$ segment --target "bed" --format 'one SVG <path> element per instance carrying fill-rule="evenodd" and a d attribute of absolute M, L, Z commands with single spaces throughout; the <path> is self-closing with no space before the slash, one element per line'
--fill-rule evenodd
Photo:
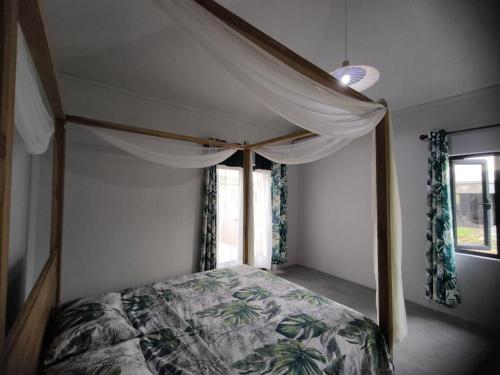
<path fill-rule="evenodd" d="M 64 304 L 59 310 L 54 322 L 54 336 L 44 360 L 46 374 L 123 374 L 279 374 L 393 374 L 393 367 L 384 338 L 376 324 L 358 312 L 268 272 L 248 266 L 242 266 L 198 273 L 91 298 L 84 298 Z"/>
<path fill-rule="evenodd" d="M 351 111 L 357 123 L 358 108 L 372 107 L 375 112 L 385 113 L 374 129 L 376 142 L 375 146 L 377 221 L 377 299 L 379 328 L 358 313 L 282 280 L 250 277 L 249 269 L 232 269 L 236 276 L 199 275 L 186 277 L 192 287 L 176 286 L 182 279 L 163 282 L 172 292 L 172 298 L 165 297 L 156 284 L 90 299 L 80 300 L 61 308 L 56 323 L 57 335 L 45 360 L 47 373 L 139 374 L 188 372 L 195 373 L 283 373 L 308 374 L 322 371 L 326 373 L 392 373 L 392 368 L 382 334 L 389 346 L 403 337 L 406 329 L 400 272 L 400 238 L 399 207 L 394 162 L 391 156 L 390 125 L 386 101 L 375 102 L 349 87 L 212 0 L 192 0 L 207 11 L 202 18 L 234 34 L 239 46 L 252 45 L 258 56 L 270 55 L 263 70 L 280 66 L 288 73 L 282 75 L 307 85 L 307 91 L 297 90 L 297 97 L 330 95 L 326 100 L 310 101 L 339 114 L 344 120 L 328 122 L 334 128 L 346 126 L 345 115 Z M 1 233 L 9 233 L 11 172 L 15 105 L 22 102 L 16 92 L 18 54 L 18 33 L 20 25 L 26 41 L 37 75 L 32 81 L 41 85 L 25 92 L 31 92 L 25 106 L 29 140 L 40 141 L 39 132 L 52 135 L 43 124 L 34 97 L 43 92 L 53 115 L 53 174 L 50 243 L 50 255 L 13 325 L 5 337 L 7 297 L 9 240 L 5 235 L 0 244 L 0 373 L 7 375 L 38 375 L 49 321 L 60 301 L 64 199 L 66 128 L 71 123 L 109 130 L 201 145 L 243 150 L 245 163 L 243 178 L 243 223 L 251 223 L 250 189 L 253 152 L 264 147 L 315 137 L 323 132 L 309 129 L 314 123 L 316 128 L 325 118 L 323 109 L 319 113 L 321 121 L 305 121 L 303 130 L 251 144 L 229 143 L 137 126 L 75 116 L 67 113 L 63 108 L 40 0 L 3 1 L 2 19 L 6 29 L 0 35 L 2 78 L 0 113 L 5 114 L 0 122 L 6 154 L 0 169 L 0 210 L 5 220 L 0 220 Z M 251 256 L 252 226 L 243 224 L 243 259 L 246 264 Z M 305 112 L 284 95 L 278 95 L 300 115 Z M 205 278 L 208 287 L 194 285 L 191 279 Z M 302 362 L 289 372 L 291 358 L 299 358 Z M 168 4 L 187 5 L 188 1 L 172 1 Z M 235 279 L 238 285 L 230 286 L 229 279 Z M 194 362 L 189 360 L 195 353 L 198 359 Z M 202 22 L 185 22 L 192 26 Z M 167 343 L 156 347 L 154 343 Z"/>

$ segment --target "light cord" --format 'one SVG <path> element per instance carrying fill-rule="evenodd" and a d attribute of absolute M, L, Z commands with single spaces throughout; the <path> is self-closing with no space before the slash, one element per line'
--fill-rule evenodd
<path fill-rule="evenodd" d="M 343 60 L 347 60 L 347 14 L 348 16 L 347 7 L 347 0 L 344 0 L 345 21 L 344 24 L 344 35 L 345 55 L 345 59 Z"/>

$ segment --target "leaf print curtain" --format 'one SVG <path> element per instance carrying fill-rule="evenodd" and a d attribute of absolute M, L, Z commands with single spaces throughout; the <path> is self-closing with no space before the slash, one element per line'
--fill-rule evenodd
<path fill-rule="evenodd" d="M 217 166 L 212 166 L 205 169 L 204 184 L 204 195 L 202 213 L 202 228 L 201 243 L 200 266 L 200 271 L 212 270 L 216 268 L 217 218 Z"/>
<path fill-rule="evenodd" d="M 448 148 L 447 136 L 444 130 L 429 132 L 428 143 L 429 155 L 428 162 L 427 199 L 428 211 L 427 215 L 426 286 L 426 296 L 439 304 L 450 306 L 460 302 L 460 297 L 457 288 L 457 279 L 455 262 L 453 229 L 451 205 Z"/>
<path fill-rule="evenodd" d="M 283 264 L 287 262 L 287 223 L 288 219 L 287 210 L 287 197 L 288 193 L 287 188 L 287 165 L 283 164 L 273 163 L 272 170 L 272 177 L 271 187 L 272 195 L 272 264 Z"/>

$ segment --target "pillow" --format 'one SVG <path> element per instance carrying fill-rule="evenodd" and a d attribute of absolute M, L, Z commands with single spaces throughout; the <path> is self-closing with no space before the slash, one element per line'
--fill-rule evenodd
<path fill-rule="evenodd" d="M 129 322 L 123 308 L 119 293 L 110 293 L 98 297 L 81 299 L 64 304 L 59 310 L 55 323 L 55 337 L 45 359 L 45 364 L 48 365 L 72 355 L 86 351 L 112 345 L 132 338 L 136 338 L 139 334 Z"/>
<path fill-rule="evenodd" d="M 125 375 L 152 375 L 146 362 L 139 343 L 139 339 L 132 339 L 113 346 L 90 351 L 78 355 L 51 367 L 46 370 L 47 375 L 78 374 L 85 375 L 105 374 L 112 375 L 116 374 Z"/>

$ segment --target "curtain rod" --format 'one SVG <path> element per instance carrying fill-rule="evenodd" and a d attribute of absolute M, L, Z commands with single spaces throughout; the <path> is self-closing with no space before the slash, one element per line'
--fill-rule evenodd
<path fill-rule="evenodd" d="M 493 125 L 478 126 L 480 127 L 461 129 L 457 130 L 447 131 L 446 134 L 451 135 L 449 134 L 454 134 L 472 131 L 485 129 L 497 127 L 500 127 L 500 124 L 491 124 Z M 424 140 L 428 139 L 428 135 L 426 134 L 422 134 L 418 136 L 420 140 Z"/>

